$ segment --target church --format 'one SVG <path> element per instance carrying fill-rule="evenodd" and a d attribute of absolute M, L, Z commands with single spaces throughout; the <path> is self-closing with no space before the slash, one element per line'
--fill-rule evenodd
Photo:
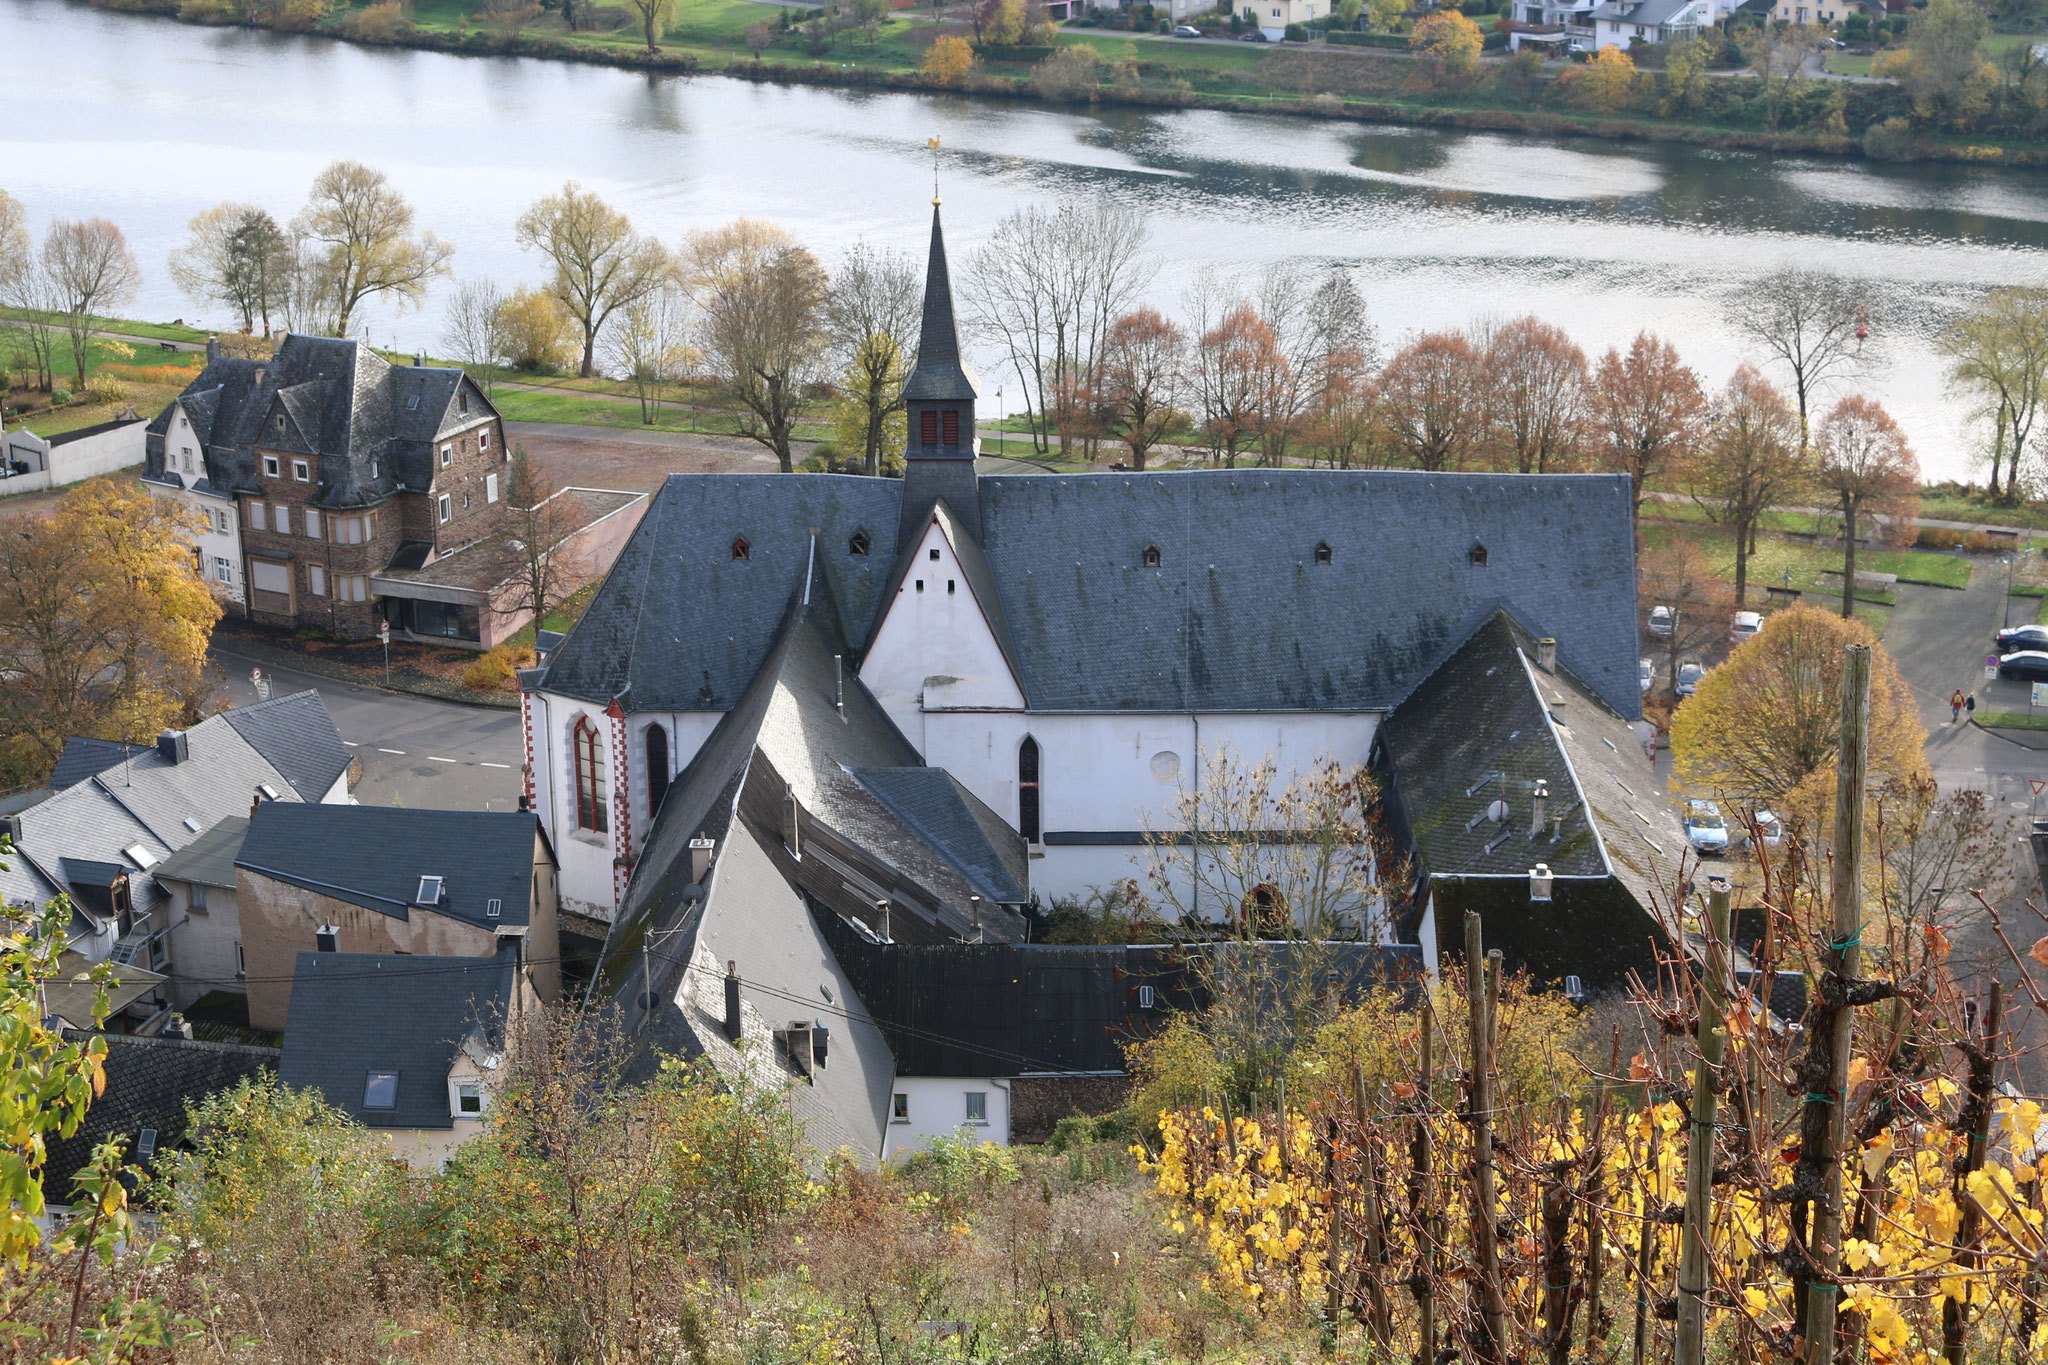
<path fill-rule="evenodd" d="M 961 356 L 939 210 L 934 204 L 919 352 L 907 386 L 907 473 L 899 480 L 823 474 L 670 475 L 580 622 L 522 681 L 526 795 L 559 854 L 564 921 L 617 942 L 622 910 L 691 886 L 689 846 L 749 801 L 788 854 L 802 848 L 806 892 L 900 941 L 1012 940 L 1022 931 L 1021 909 L 1138 876 L 1150 833 L 1166 826 L 1176 791 L 1222 746 L 1288 770 L 1323 759 L 1375 766 L 1396 789 L 1409 778 L 1388 746 L 1391 717 L 1425 699 L 1451 716 L 1487 711 L 1497 670 L 1450 667 L 1472 641 L 1519 660 L 1542 640 L 1548 665 L 1624 736 L 1639 714 L 1633 532 L 1627 476 L 1258 469 L 993 475 L 977 470 L 977 381 Z M 1488 810 L 1500 803 L 1475 783 L 1500 765 L 1476 755 L 1470 776 L 1441 775 Z M 1564 810 L 1572 780 L 1559 757 L 1553 809 Z M 1523 876 L 1534 856 L 1518 847 L 1499 850 Z"/>

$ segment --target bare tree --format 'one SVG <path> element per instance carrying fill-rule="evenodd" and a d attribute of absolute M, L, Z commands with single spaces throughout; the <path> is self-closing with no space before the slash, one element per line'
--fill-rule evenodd
<path fill-rule="evenodd" d="M 643 423 L 657 422 L 667 386 L 678 379 L 688 364 L 688 305 L 678 289 L 670 285 L 633 301 L 620 311 L 606 337 L 607 365 L 635 386 Z"/>
<path fill-rule="evenodd" d="M 1606 469 L 1631 475 L 1634 519 L 1639 526 L 1641 505 L 1650 479 L 1682 463 L 1692 453 L 1704 432 L 1708 406 L 1695 373 L 1683 364 L 1676 349 L 1668 342 L 1643 331 L 1634 338 L 1626 355 L 1611 347 L 1598 363 L 1593 381 L 1592 411 Z"/>
<path fill-rule="evenodd" d="M 581 328 L 583 339 L 580 375 L 593 376 L 598 337 L 613 312 L 653 293 L 673 277 L 674 261 L 660 243 L 634 233 L 628 217 L 570 181 L 561 192 L 538 199 L 516 222 L 515 231 L 521 245 L 543 252 L 555 268 L 549 289 Z"/>
<path fill-rule="evenodd" d="M 1285 462 L 1287 446 L 1311 412 L 1326 408 L 1326 390 L 1333 381 L 1333 361 L 1372 357 L 1377 343 L 1362 295 L 1348 270 L 1332 269 L 1317 282 L 1305 268 L 1289 261 L 1270 267 L 1261 275 L 1253 299 L 1258 312 L 1272 328 L 1289 368 L 1284 383 L 1277 389 L 1260 438 L 1264 463 L 1275 466 Z"/>
<path fill-rule="evenodd" d="M 1665 655 L 1667 696 L 1676 703 L 1677 672 L 1682 662 L 1696 658 L 1726 635 L 1734 599 L 1695 538 L 1676 534 L 1664 543 L 1645 547 L 1638 560 L 1637 583 L 1640 616 L 1646 623 L 1653 609 L 1663 605 L 1669 611 L 1669 632 L 1661 637 Z"/>
<path fill-rule="evenodd" d="M 254 334 L 259 320 L 267 336 L 271 313 L 284 273 L 279 259 L 286 246 L 285 234 L 267 212 L 250 205 L 226 201 L 203 211 L 188 222 L 188 243 L 171 253 L 168 263 L 173 283 L 190 298 L 201 303 L 219 303 L 235 311 L 243 334 Z"/>
<path fill-rule="evenodd" d="M 0 332 L 9 342 L 7 353 L 11 368 L 17 368 L 34 388 L 46 392 L 54 385 L 53 367 L 56 332 L 53 316 L 55 309 L 46 273 L 33 252 L 33 243 L 26 227 L 26 213 L 19 202 L 0 190 L 0 302 L 21 311 L 15 324 Z"/>
<path fill-rule="evenodd" d="M 740 433 L 774 451 L 782 472 L 792 471 L 791 441 L 796 424 L 813 390 L 828 378 L 830 281 L 818 258 L 779 226 L 757 220 L 739 219 L 721 228 L 691 233 L 685 252 L 684 279 L 698 310 L 698 340 L 704 356 L 734 406 Z"/>
<path fill-rule="evenodd" d="M 1115 319 L 1106 333 L 1094 388 L 1107 428 L 1128 448 L 1134 469 L 1145 470 L 1148 451 L 1161 439 L 1177 415 L 1173 406 L 1187 363 L 1187 341 L 1184 333 L 1170 320 L 1151 308 L 1142 308 Z"/>
<path fill-rule="evenodd" d="M 88 344 L 95 314 L 131 301 L 140 286 L 140 269 L 119 228 L 107 219 L 97 218 L 54 222 L 43 242 L 39 260 L 56 310 L 63 318 L 81 387 L 89 377 Z"/>
<path fill-rule="evenodd" d="M 1941 908 L 1951 898 L 1961 903 L 1975 891 L 1998 903 L 2012 890 L 2014 819 L 1983 791 L 1964 787 L 1942 794 L 1932 776 L 1918 772 L 1894 777 L 1879 789 L 1881 817 L 1876 824 L 1877 843 L 1887 873 L 1878 888 L 1885 907 L 1900 925 L 1923 932 L 1909 935 L 1896 951 L 1937 924 Z"/>
<path fill-rule="evenodd" d="M 499 367 L 505 362 L 507 347 L 501 312 L 505 296 L 488 276 L 460 282 L 447 309 L 440 343 L 447 354 L 458 361 L 473 380 L 481 384 L 487 396 L 493 393 Z"/>
<path fill-rule="evenodd" d="M 863 410 L 862 467 L 869 478 L 881 475 L 883 436 L 891 417 L 904 409 L 902 390 L 909 369 L 905 360 L 915 352 L 921 316 L 922 286 L 914 261 L 900 254 L 876 252 L 861 240 L 849 252 L 833 282 L 828 314 L 833 348 L 840 367 L 845 397 Z"/>
<path fill-rule="evenodd" d="M 583 584 L 575 580 L 574 566 L 561 551 L 562 542 L 578 528 L 578 511 L 571 491 L 550 489 L 543 473 L 522 447 L 515 447 L 507 484 L 505 519 L 489 544 L 495 574 L 504 587 L 495 599 L 498 609 L 509 618 L 528 614 L 537 628 L 558 605 Z"/>
<path fill-rule="evenodd" d="M 1728 298 L 1724 316 L 1730 325 L 1790 372 L 1803 448 L 1808 442 L 1811 406 L 1827 383 L 1858 371 L 1864 361 L 1866 344 L 1874 354 L 1876 344 L 1865 337 L 1871 317 L 1880 310 L 1881 297 L 1869 283 L 1819 271 L 1788 267 L 1747 282 Z"/>
<path fill-rule="evenodd" d="M 318 334 L 329 322 L 324 251 L 300 232 L 293 231 L 288 236 L 278 256 L 280 273 L 276 301 L 278 316 L 282 329 L 303 334 Z"/>
<path fill-rule="evenodd" d="M 1856 394 L 1835 404 L 1820 426 L 1816 442 L 1819 458 L 1818 480 L 1844 518 L 1845 558 L 1841 615 L 1853 617 L 1858 522 L 1865 514 L 1889 514 L 1895 518 L 1910 517 L 1918 507 L 1919 467 L 1901 429 L 1880 404 Z"/>
<path fill-rule="evenodd" d="M 346 158 L 332 163 L 314 179 L 306 206 L 292 223 L 317 258 L 324 307 L 332 335 L 346 336 L 357 321 L 361 305 L 369 298 L 390 295 L 402 306 L 421 303 L 432 280 L 446 274 L 453 248 L 429 232 L 415 229 L 413 209 L 382 172 Z"/>
<path fill-rule="evenodd" d="M 1735 606 L 1745 606 L 1749 557 L 1754 553 L 1758 526 L 1767 510 L 1787 502 L 1807 485 L 1807 470 L 1794 414 L 1783 397 L 1759 371 L 1747 364 L 1739 367 L 1713 406 L 1710 430 L 1688 472 L 1690 489 L 1710 517 L 1733 529 L 1735 540 Z"/>
<path fill-rule="evenodd" d="M 17 285 L 32 266 L 32 241 L 26 226 L 26 212 L 22 204 L 4 190 L 0 190 L 0 298 Z"/>
<path fill-rule="evenodd" d="M 1141 210 L 1099 198 L 1085 205 L 1068 203 L 1052 210 L 1032 205 L 1007 215 L 971 260 L 967 274 L 968 321 L 978 336 L 1003 347 L 1033 415 L 1034 445 L 1049 450 L 1055 429 L 1064 455 L 1072 442 L 1073 401 L 1093 372 L 1100 344 L 1111 320 L 1129 309 L 1154 272 L 1145 250 L 1149 229 Z"/>
<path fill-rule="evenodd" d="M 1588 366 L 1584 353 L 1560 328 L 1531 316 L 1520 317 L 1492 329 L 1485 341 L 1483 360 L 1489 419 L 1494 440 L 1510 455 L 1513 468 L 1522 473 L 1549 473 L 1568 465 L 1582 444 L 1588 412 Z"/>
<path fill-rule="evenodd" d="M 1433 472 L 1462 468 L 1466 456 L 1481 430 L 1481 405 L 1485 395 L 1474 381 L 1480 358 L 1462 332 L 1441 331 L 1423 334 L 1390 358 L 1379 377 L 1379 410 L 1388 438 L 1420 469 Z"/>
<path fill-rule="evenodd" d="M 1955 321 L 1943 334 L 1937 346 L 1950 360 L 1949 378 L 1954 387 L 1975 395 L 1993 420 L 1995 432 L 1989 488 L 1991 498 L 2000 497 L 2000 463 L 2009 457 L 2009 470 L 2003 492 L 2008 501 L 2018 501 L 2020 468 L 2048 389 L 2048 289 L 2009 287 L 1989 291 L 1970 312 Z"/>

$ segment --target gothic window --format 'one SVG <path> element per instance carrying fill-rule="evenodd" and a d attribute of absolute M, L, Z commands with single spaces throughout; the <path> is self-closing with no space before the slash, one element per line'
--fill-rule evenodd
<path fill-rule="evenodd" d="M 960 432 L 959 413 L 954 410 L 947 410 L 942 414 L 943 444 L 950 446 L 960 444 Z"/>
<path fill-rule="evenodd" d="M 670 781 L 669 744 L 665 728 L 657 723 L 648 725 L 644 738 L 644 746 L 647 771 L 648 809 L 650 823 L 658 813 Z"/>
<path fill-rule="evenodd" d="M 939 416 L 937 412 L 928 410 L 920 414 L 920 441 L 922 445 L 931 446 L 938 444 L 939 434 Z"/>
<path fill-rule="evenodd" d="M 1143 566 L 1149 568 L 1157 568 L 1161 566 L 1162 560 L 1161 550 L 1155 545 L 1148 545 L 1143 552 L 1142 558 Z"/>
<path fill-rule="evenodd" d="M 733 560 L 741 561 L 750 560 L 750 547 L 748 541 L 743 537 L 736 537 L 731 544 L 731 556 Z"/>
<path fill-rule="evenodd" d="M 1040 753 L 1036 740 L 1027 735 L 1020 746 L 1018 761 L 1019 787 L 1019 831 L 1029 843 L 1036 844 L 1041 841 Z"/>
<path fill-rule="evenodd" d="M 1488 553 L 1486 547 L 1481 543 L 1475 542 L 1468 552 L 1468 563 L 1475 567 L 1486 567 L 1488 560 Z"/>
<path fill-rule="evenodd" d="M 1333 550 L 1326 541 L 1316 546 L 1314 554 L 1314 563 L 1320 566 L 1330 565 L 1333 561 Z"/>
<path fill-rule="evenodd" d="M 864 532 L 856 531 L 850 539 L 848 547 L 850 556 L 867 556 L 870 551 L 870 541 Z"/>
<path fill-rule="evenodd" d="M 573 743 L 576 774 L 577 822 L 579 828 L 604 833 L 608 828 L 606 805 L 607 788 L 603 742 L 598 730 L 587 717 L 579 717 L 573 732 Z"/>

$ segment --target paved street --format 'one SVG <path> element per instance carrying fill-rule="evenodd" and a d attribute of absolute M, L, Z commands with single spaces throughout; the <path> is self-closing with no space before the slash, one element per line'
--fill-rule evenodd
<path fill-rule="evenodd" d="M 320 692 L 343 738 L 362 763 L 362 776 L 352 794 L 365 805 L 402 804 L 411 808 L 511 810 L 517 806 L 522 755 L 518 712 L 472 707 L 266 667 L 273 695 L 312 687 Z M 250 678 L 251 663 L 216 648 L 214 657 L 227 673 L 230 695 L 237 706 L 258 699 Z"/>

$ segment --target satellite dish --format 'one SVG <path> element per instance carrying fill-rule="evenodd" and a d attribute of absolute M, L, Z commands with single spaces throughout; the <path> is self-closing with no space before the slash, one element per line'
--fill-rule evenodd
<path fill-rule="evenodd" d="M 1487 818 L 1495 824 L 1505 822 L 1509 814 L 1509 807 L 1506 801 L 1501 799 L 1496 799 L 1487 808 Z"/>

